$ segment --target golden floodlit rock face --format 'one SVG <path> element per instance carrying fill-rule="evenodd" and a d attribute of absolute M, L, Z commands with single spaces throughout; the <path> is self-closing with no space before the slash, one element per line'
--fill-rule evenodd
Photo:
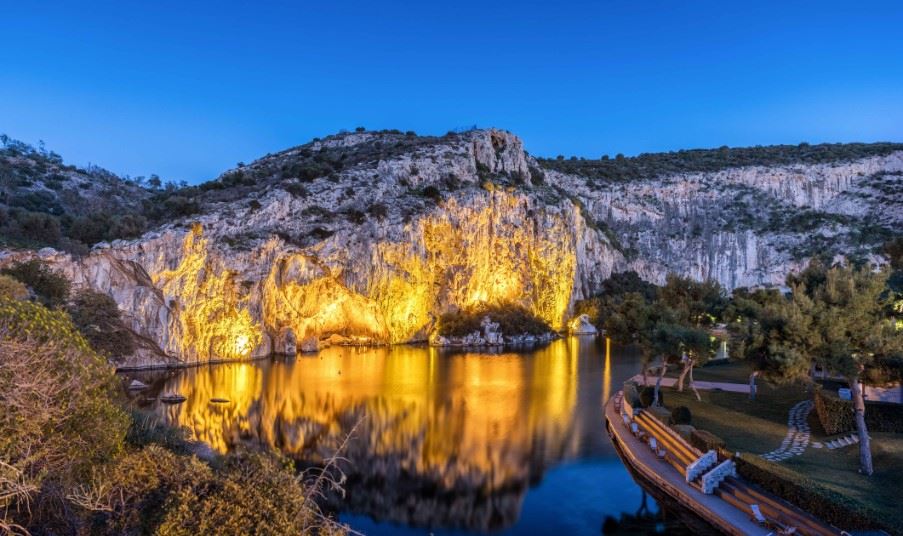
<path fill-rule="evenodd" d="M 501 191 L 483 192 L 464 205 L 453 198 L 405 227 L 403 240 L 374 242 L 366 248 L 370 256 L 342 266 L 335 259 L 293 249 L 274 238 L 247 252 L 223 251 L 214 246 L 199 223 L 185 232 L 178 255 L 148 275 L 167 303 L 168 328 L 159 342 L 165 352 L 188 362 L 239 359 L 285 349 L 286 339 L 298 341 L 311 337 L 323 339 L 336 335 L 356 343 L 397 343 L 426 339 L 437 317 L 444 312 L 484 304 L 516 303 L 525 307 L 557 329 L 562 327 L 572 302 L 577 265 L 576 234 L 585 230 L 579 212 L 535 210 L 529 197 Z"/>
<path fill-rule="evenodd" d="M 781 284 L 787 273 L 806 264 L 806 251 L 796 251 L 818 233 L 822 242 L 852 233 L 844 222 L 878 213 L 884 226 L 899 226 L 903 219 L 893 188 L 903 178 L 903 151 L 854 161 L 801 166 L 732 168 L 726 170 L 610 182 L 544 169 L 525 153 L 520 139 L 504 130 L 488 129 L 436 137 L 368 132 L 337 135 L 278 153 L 223 175 L 241 174 L 240 187 L 215 182 L 202 199 L 200 213 L 168 224 L 135 240 L 97 244 L 88 256 L 74 257 L 51 250 L 0 254 L 0 265 L 29 254 L 43 257 L 78 285 L 90 287 L 113 296 L 138 341 L 139 350 L 116 364 L 127 368 L 241 359 L 337 344 L 388 344 L 427 340 L 441 314 L 484 304 L 521 305 L 559 330 L 566 329 L 575 301 L 595 294 L 613 271 L 635 270 L 646 280 L 661 282 L 669 271 L 699 279 L 714 279 L 727 287 Z M 782 227 L 796 212 L 833 223 L 802 231 Z"/>
<path fill-rule="evenodd" d="M 207 207 L 201 216 L 165 227 L 136 240 L 99 245 L 89 256 L 78 259 L 55 253 L 44 256 L 80 286 L 88 286 L 107 293 L 117 301 L 125 319 L 143 343 L 142 350 L 119 364 L 124 367 L 245 359 L 322 343 L 387 344 L 426 340 L 441 313 L 483 305 L 515 304 L 526 308 L 558 330 L 565 326 L 573 301 L 591 292 L 623 259 L 602 234 L 588 225 L 580 207 L 550 187 L 531 184 L 529 165 L 519 139 L 505 131 L 478 131 L 381 160 L 378 165 L 352 166 L 337 177 L 314 180 L 305 196 L 292 195 L 285 185 L 250 194 L 256 201 L 254 209 L 243 199 Z M 373 143 L 372 135 L 343 138 L 343 144 Z M 438 184 L 447 192 L 427 195 L 419 193 Z M 331 151 L 327 141 L 318 148 Z"/>

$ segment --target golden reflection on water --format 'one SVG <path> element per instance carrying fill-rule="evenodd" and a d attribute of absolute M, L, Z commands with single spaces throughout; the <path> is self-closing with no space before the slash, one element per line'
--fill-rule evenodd
<path fill-rule="evenodd" d="M 154 389 L 181 393 L 187 399 L 183 404 L 153 406 L 171 423 L 189 428 L 191 435 L 223 453 L 242 443 L 272 446 L 305 463 L 318 463 L 330 455 L 356 422 L 361 421 L 344 455 L 350 460 L 348 470 L 364 482 L 396 482 L 400 479 L 416 480 L 432 490 L 454 490 L 454 497 L 469 496 L 473 502 L 486 501 L 486 494 L 503 490 L 510 496 L 506 500 L 466 506 L 470 524 L 485 525 L 491 519 L 509 521 L 517 517 L 524 490 L 552 464 L 578 455 L 590 427 L 601 427 L 601 401 L 608 398 L 612 387 L 610 346 L 606 340 L 603 360 L 601 342 L 584 337 L 556 341 L 543 348 L 524 353 L 444 353 L 434 348 L 403 346 L 374 348 L 332 347 L 314 356 L 299 356 L 294 359 L 218 365 L 189 369 L 154 384 Z M 372 508 L 379 497 L 359 498 L 364 510 Z M 430 515 L 436 515 L 437 505 L 429 504 Z M 486 507 L 495 511 L 494 515 L 479 513 Z M 462 505 L 447 508 L 459 515 Z M 210 401 L 215 398 L 229 400 L 225 404 Z"/>

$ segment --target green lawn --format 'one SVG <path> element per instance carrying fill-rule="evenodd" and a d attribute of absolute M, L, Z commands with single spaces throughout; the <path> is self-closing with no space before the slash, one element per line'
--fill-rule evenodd
<path fill-rule="evenodd" d="M 694 371 L 694 379 L 698 381 L 707 381 L 748 384 L 749 376 L 751 371 L 747 364 L 742 362 L 731 362 L 712 364 L 701 367 L 697 367 Z M 679 376 L 680 371 L 680 367 L 675 367 L 668 371 L 666 376 L 675 378 Z"/>
<path fill-rule="evenodd" d="M 757 400 L 751 402 L 747 395 L 716 391 L 700 391 L 703 400 L 699 403 L 689 389 L 682 393 L 668 387 L 663 390 L 664 403 L 668 408 L 684 405 L 691 409 L 693 426 L 707 430 L 725 440 L 728 449 L 745 453 L 762 454 L 778 448 L 787 431 L 787 418 L 790 408 L 798 402 L 812 397 L 811 388 L 804 385 L 774 386 L 760 380 Z M 882 513 L 885 520 L 891 520 L 894 526 L 903 526 L 903 510 L 900 506 L 900 491 L 903 480 L 903 434 L 872 433 L 872 448 L 875 473 L 871 478 L 858 474 L 858 447 L 854 445 L 834 450 L 813 448 L 811 444 L 802 455 L 788 459 L 781 464 L 857 501 L 868 504 Z M 810 413 L 811 441 L 823 441 L 827 440 L 814 412 Z M 729 369 L 718 370 L 721 382 L 732 376 L 739 377 L 741 370 L 736 364 L 720 365 Z M 702 375 L 696 373 L 697 379 L 702 379 Z"/>

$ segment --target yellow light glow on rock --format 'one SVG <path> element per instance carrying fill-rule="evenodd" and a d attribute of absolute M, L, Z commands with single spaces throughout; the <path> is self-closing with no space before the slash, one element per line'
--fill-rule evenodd
<path fill-rule="evenodd" d="M 363 337 L 380 342 L 389 341 L 389 334 L 378 306 L 374 301 L 349 289 L 326 269 L 307 256 L 299 254 L 280 259 L 272 268 L 263 288 L 263 313 L 266 326 L 275 332 L 285 327 L 291 328 L 297 339 L 301 340 L 309 336 L 321 336 L 330 334 Z"/>
<path fill-rule="evenodd" d="M 247 299 L 242 297 L 231 272 L 208 261 L 208 241 L 204 239 L 201 226 L 196 224 L 184 239 L 181 260 L 175 269 L 167 270 L 152 276 L 153 281 L 163 292 L 172 307 L 173 312 L 170 322 L 170 336 L 167 342 L 166 351 L 178 355 L 185 361 L 197 360 L 201 361 L 221 359 L 241 359 L 249 357 L 262 338 L 260 327 L 242 303 Z"/>
<path fill-rule="evenodd" d="M 324 337 L 335 334 L 381 342 L 394 343 L 426 339 L 435 319 L 450 309 L 471 307 L 482 304 L 515 304 L 522 305 L 557 329 L 561 328 L 570 302 L 576 268 L 574 226 L 583 223 L 580 219 L 573 221 L 573 214 L 535 212 L 528 197 L 503 191 L 481 192 L 478 198 L 465 203 L 451 199 L 430 213 L 406 226 L 403 240 L 375 242 L 363 288 L 353 288 L 343 276 L 349 268 L 345 265 L 330 267 L 313 255 L 293 254 L 275 261 L 263 288 L 263 320 L 268 330 L 277 334 L 289 327 L 298 340 L 311 336 Z"/>
<path fill-rule="evenodd" d="M 515 304 L 526 308 L 556 329 L 561 329 L 570 303 L 576 270 L 576 235 L 582 223 L 579 212 L 557 207 L 537 206 L 529 196 L 500 190 L 472 192 L 462 199 L 451 199 L 406 225 L 400 237 L 375 242 L 361 251 L 341 242 L 348 237 L 337 235 L 310 251 L 287 251 L 281 240 L 273 237 L 251 253 L 240 253 L 232 270 L 232 255 L 204 237 L 199 224 L 186 234 L 177 266 L 152 274 L 153 283 L 162 291 L 172 313 L 168 317 L 165 350 L 187 361 L 245 358 L 271 347 L 262 344 L 264 332 L 281 346 L 290 332 L 295 341 L 339 335 L 353 342 L 396 343 L 427 339 L 436 319 L 445 312 L 482 305 Z M 358 251 L 368 258 L 348 258 Z M 265 276 L 246 273 L 259 268 Z"/>

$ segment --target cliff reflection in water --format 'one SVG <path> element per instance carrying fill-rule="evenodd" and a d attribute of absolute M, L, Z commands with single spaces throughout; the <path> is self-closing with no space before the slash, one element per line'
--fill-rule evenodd
<path fill-rule="evenodd" d="M 304 464 L 317 464 L 330 455 L 355 424 L 360 422 L 346 449 L 347 495 L 341 509 L 408 524 L 432 526 L 456 526 L 482 530 L 506 527 L 518 518 L 524 493 L 552 463 L 575 457 L 598 441 L 603 393 L 611 392 L 610 365 L 603 340 L 569 338 L 531 352 L 490 354 L 468 353 L 448 354 L 433 348 L 404 346 L 377 348 L 333 347 L 314 355 L 290 359 L 210 366 L 186 370 L 153 383 L 153 393 L 174 391 L 188 398 L 183 404 L 154 406 L 168 422 L 189 428 L 194 437 L 223 452 L 241 443 L 273 446 Z M 229 403 L 211 403 L 214 398 L 228 399 Z"/>

